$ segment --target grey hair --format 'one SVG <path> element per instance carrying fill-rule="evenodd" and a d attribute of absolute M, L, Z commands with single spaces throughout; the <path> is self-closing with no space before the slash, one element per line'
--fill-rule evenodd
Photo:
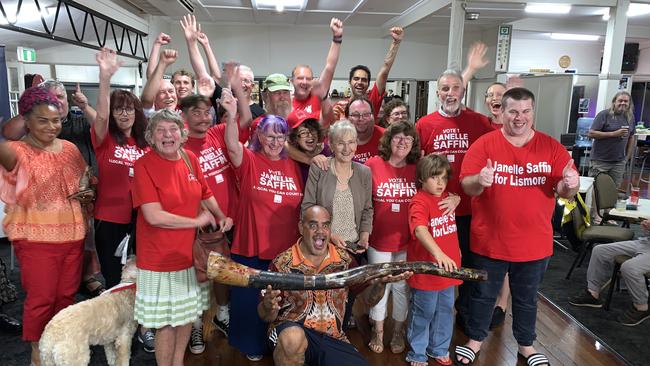
<path fill-rule="evenodd" d="M 461 72 L 458 71 L 454 69 L 447 69 L 441 73 L 437 80 L 437 84 L 440 84 L 440 80 L 444 77 L 451 76 L 456 78 L 461 81 L 461 85 L 464 85 L 464 81 Z"/>
<path fill-rule="evenodd" d="M 355 127 L 350 121 L 346 119 L 342 119 L 330 126 L 328 134 L 329 143 L 332 144 L 339 138 L 350 133 L 356 140 L 357 136 L 357 132 Z"/>
<path fill-rule="evenodd" d="M 172 122 L 176 123 L 180 130 L 183 141 L 187 135 L 187 130 L 186 130 L 182 119 L 179 113 L 166 109 L 162 109 L 155 112 L 149 119 L 145 132 L 145 139 L 150 146 L 154 147 L 153 137 L 155 130 L 160 122 Z"/>
<path fill-rule="evenodd" d="M 254 75 L 254 73 L 250 66 L 244 65 L 239 65 L 238 67 L 240 72 L 242 71 L 246 71 L 252 73 L 250 74 Z"/>
<path fill-rule="evenodd" d="M 47 79 L 37 85 L 48 90 L 55 88 L 57 88 L 62 89 L 67 98 L 67 93 L 65 87 L 63 83 L 57 80 L 51 79 Z"/>

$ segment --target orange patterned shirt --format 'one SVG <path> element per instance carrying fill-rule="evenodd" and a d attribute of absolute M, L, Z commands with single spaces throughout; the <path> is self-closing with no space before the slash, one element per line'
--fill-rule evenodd
<path fill-rule="evenodd" d="M 276 326 L 285 321 L 290 321 L 302 324 L 304 327 L 318 331 L 340 340 L 348 341 L 341 327 L 344 315 L 348 291 L 347 287 L 339 289 L 298 291 L 282 291 L 279 313 L 277 319 L 270 325 L 269 332 Z M 277 256 L 272 262 L 270 270 L 275 272 L 298 273 L 307 275 L 324 274 L 347 270 L 352 259 L 344 250 L 338 249 L 330 242 L 328 254 L 318 268 L 303 256 L 299 247 L 300 239 L 297 243 Z"/>
<path fill-rule="evenodd" d="M 68 141 L 61 140 L 62 148 L 61 152 L 49 152 L 31 146 L 21 141 L 14 141 L 6 143 L 16 152 L 17 163 L 13 170 L 8 172 L 0 166 L 0 198 L 6 204 L 3 228 L 11 241 L 18 240 L 52 243 L 62 243 L 82 240 L 85 235 L 85 224 L 80 203 L 76 200 L 69 200 L 68 196 L 78 191 L 80 179 L 85 169 L 86 164 L 76 146 Z"/>

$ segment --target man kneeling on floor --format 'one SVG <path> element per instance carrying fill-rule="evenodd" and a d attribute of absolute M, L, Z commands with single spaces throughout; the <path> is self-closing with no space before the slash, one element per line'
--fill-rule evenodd
<path fill-rule="evenodd" d="M 623 255 L 633 257 L 623 263 L 620 268 L 621 276 L 632 298 L 632 306 L 618 317 L 618 321 L 627 326 L 634 326 L 639 324 L 650 317 L 650 311 L 648 307 L 648 301 L 649 295 L 647 286 L 645 281 L 644 274 L 650 272 L 650 238 L 644 237 L 636 240 L 597 245 L 592 252 L 587 272 L 587 289 L 580 294 L 569 299 L 570 304 L 576 306 L 600 308 L 602 304 L 600 292 L 612 275 L 616 256 Z M 645 232 L 650 233 L 650 220 L 644 220 L 640 225 Z"/>
<path fill-rule="evenodd" d="M 276 365 L 328 365 L 345 366 L 368 365 L 368 363 L 349 341 L 341 328 L 349 289 L 345 288 L 325 290 L 285 291 L 274 290 L 268 286 L 258 307 L 258 313 L 263 320 L 270 323 L 269 332 L 269 339 L 274 350 L 274 361 Z M 273 260 L 270 270 L 278 272 L 302 273 L 306 275 L 323 274 L 347 270 L 351 265 L 352 258 L 345 250 L 330 243 L 330 229 L 331 221 L 329 212 L 321 206 L 312 206 L 304 211 L 299 225 L 302 237 L 292 247 L 281 253 Z M 374 306 L 383 296 L 385 283 L 403 280 L 411 276 L 412 272 L 406 272 L 396 276 L 388 276 L 371 281 L 371 288 L 364 292 L 367 296 L 357 297 L 357 302 L 365 297 L 368 307 Z"/>

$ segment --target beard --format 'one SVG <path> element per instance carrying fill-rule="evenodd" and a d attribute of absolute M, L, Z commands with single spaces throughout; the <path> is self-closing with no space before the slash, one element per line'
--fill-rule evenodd
<path fill-rule="evenodd" d="M 275 104 L 273 110 L 274 108 L 274 114 L 286 119 L 292 110 L 292 106 L 290 102 L 282 101 Z"/>

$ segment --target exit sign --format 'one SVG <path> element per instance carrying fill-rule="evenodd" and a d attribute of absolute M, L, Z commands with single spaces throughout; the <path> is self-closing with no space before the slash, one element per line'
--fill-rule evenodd
<path fill-rule="evenodd" d="M 30 63 L 36 62 L 36 50 L 31 48 L 17 47 L 17 51 L 18 61 Z"/>

